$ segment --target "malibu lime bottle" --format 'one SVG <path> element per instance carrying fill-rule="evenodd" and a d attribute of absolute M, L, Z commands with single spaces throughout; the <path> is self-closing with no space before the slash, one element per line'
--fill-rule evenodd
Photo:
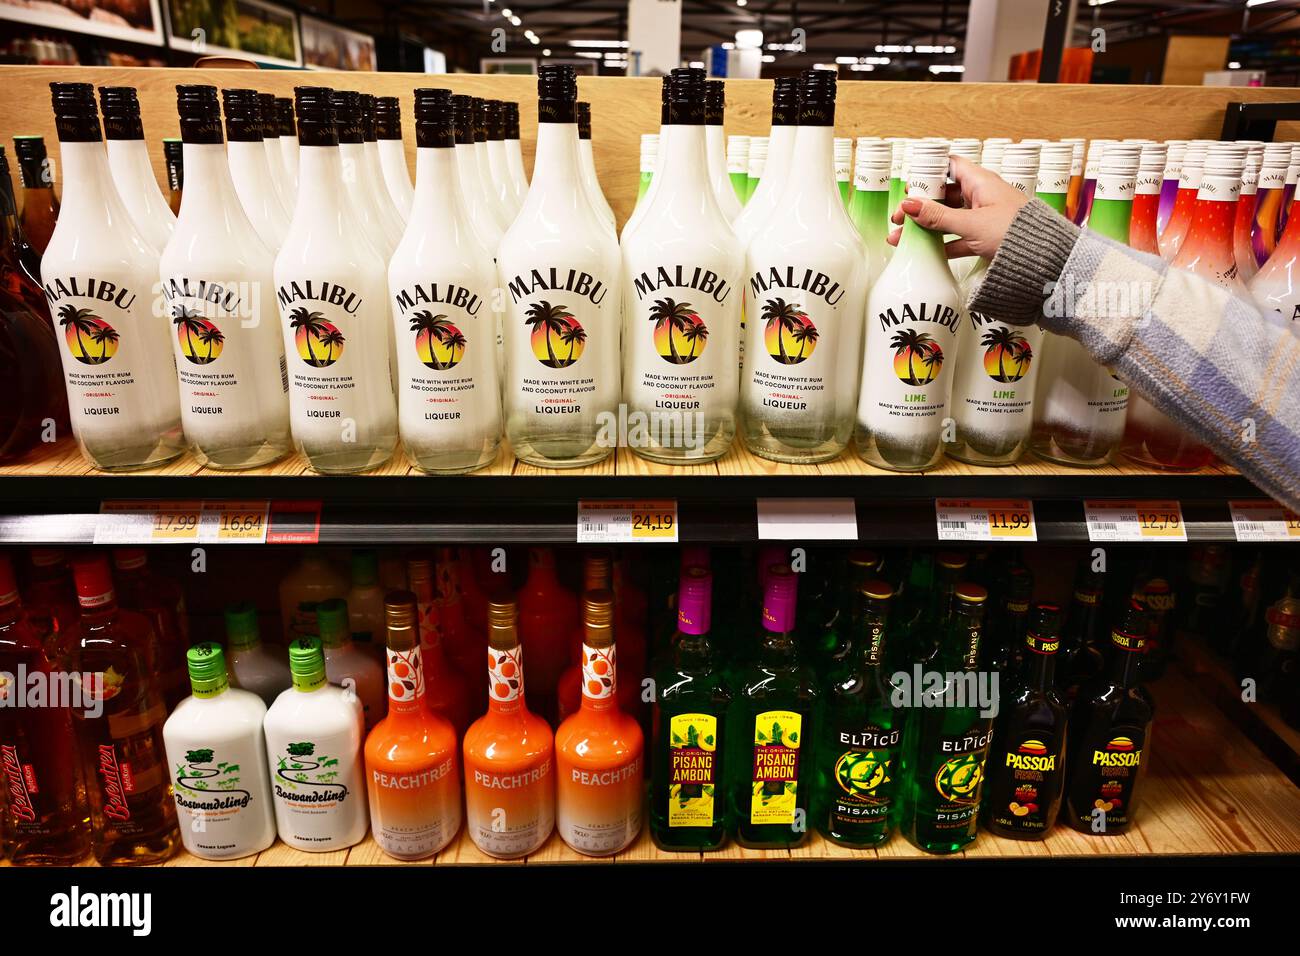
<path fill-rule="evenodd" d="M 1112 835 L 1126 832 L 1132 824 L 1137 802 L 1139 786 L 1150 758 L 1146 755 L 1155 702 L 1141 683 L 1141 665 L 1147 642 L 1148 628 L 1145 614 L 1138 605 L 1132 603 L 1111 635 L 1112 654 L 1108 675 L 1084 689 L 1071 714 L 1064 819 L 1078 831 L 1100 835 Z"/>
<path fill-rule="evenodd" d="M 976 682 L 987 590 L 975 584 L 960 584 L 955 591 L 952 609 L 933 668 L 946 676 L 942 689 L 924 694 L 919 713 L 909 716 L 905 741 L 905 780 L 899 828 L 910 842 L 928 853 L 943 854 L 957 852 L 974 841 L 986 758 L 992 735 L 992 718 L 982 716 L 979 701 L 971 699 Z"/>
<path fill-rule="evenodd" d="M 1065 774 L 1066 710 L 1054 687 L 1054 667 L 1059 646 L 1060 610 L 1058 605 L 1041 603 L 1034 606 L 1025 638 L 1023 678 L 1009 694 L 1003 694 L 987 765 L 987 782 L 983 808 L 984 827 L 1001 836 L 1026 840 L 1042 839 L 1058 817 Z"/>
<path fill-rule="evenodd" d="M 742 846 L 757 848 L 794 847 L 807 837 L 807 809 L 812 772 L 807 742 L 815 737 L 813 726 L 817 690 L 812 672 L 800 661 L 795 633 L 796 580 L 788 565 L 771 566 L 765 577 L 761 637 L 755 657 L 735 670 L 734 698 L 726 719 L 729 811 L 736 822 L 736 838 Z"/>
<path fill-rule="evenodd" d="M 833 669 L 819 702 L 819 739 L 815 759 L 813 814 L 817 827 L 831 842 L 850 847 L 866 847 L 885 842 L 891 834 L 894 822 L 896 782 L 900 776 L 899 755 L 905 711 L 894 707 L 884 655 L 894 589 L 884 581 L 872 580 L 856 588 L 855 628 L 850 651 Z"/>
<path fill-rule="evenodd" d="M 679 594 L 677 633 L 673 641 L 672 662 L 655 674 L 657 691 L 653 713 L 653 760 L 650 803 L 650 835 L 660 849 L 697 851 L 716 849 L 725 842 L 727 831 L 726 804 L 722 790 L 724 722 L 731 695 L 725 683 L 710 639 L 712 572 L 699 566 L 683 568 Z"/>

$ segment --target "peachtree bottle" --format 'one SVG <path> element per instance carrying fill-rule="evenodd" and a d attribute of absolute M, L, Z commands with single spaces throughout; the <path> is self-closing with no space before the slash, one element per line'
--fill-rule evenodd
<path fill-rule="evenodd" d="M 175 229 L 160 259 L 162 301 L 167 309 L 165 323 L 173 328 L 173 351 L 180 387 L 182 419 L 185 433 L 201 462 L 216 469 L 241 469 L 262 466 L 285 456 L 292 448 L 283 343 L 272 298 L 274 255 L 248 219 L 232 180 L 222 136 L 220 107 L 215 86 L 183 85 L 176 88 L 186 166 L 203 187 L 186 191 Z"/>
<path fill-rule="evenodd" d="M 1150 761 L 1147 751 L 1155 702 L 1141 683 L 1140 669 L 1146 646 L 1147 625 L 1144 612 L 1135 603 L 1128 608 L 1120 625 L 1111 634 L 1111 662 L 1109 675 L 1093 685 L 1081 697 L 1071 715 L 1063 818 L 1078 831 L 1100 835 L 1122 834 L 1132 826 L 1140 784 Z"/>
<path fill-rule="evenodd" d="M 896 252 L 867 297 L 867 329 L 862 344 L 862 385 L 858 402 L 855 438 L 859 455 L 874 466 L 897 471 L 914 471 L 931 467 L 943 454 L 942 432 L 950 398 L 957 354 L 957 333 L 964 316 L 962 298 L 947 263 L 942 234 L 929 231 L 908 218 Z M 948 143 L 913 142 L 907 175 L 909 197 L 943 200 L 948 162 Z"/>
<path fill-rule="evenodd" d="M 276 189 L 263 140 L 263 125 L 258 118 L 258 94 L 252 89 L 224 89 L 222 93 L 228 142 L 226 152 L 229 164 L 229 173 L 247 218 L 273 256 L 278 252 L 288 231 L 291 210 L 285 207 Z"/>
<path fill-rule="evenodd" d="M 931 854 L 956 853 L 975 840 L 987 752 L 992 736 L 992 718 L 981 715 L 980 703 L 962 699 L 976 683 L 970 679 L 979 668 L 979 653 L 987 591 L 977 584 L 959 584 L 935 667 L 948 676 L 942 691 L 927 692 L 919 712 L 908 721 L 904 746 L 905 778 L 900 828 L 910 843 Z"/>
<path fill-rule="evenodd" d="M 623 281 L 626 298 L 624 341 L 627 366 L 624 379 L 628 411 L 648 424 L 644 431 L 630 429 L 629 443 L 636 454 L 651 460 L 672 463 L 695 463 L 717 459 L 729 448 L 735 431 L 735 404 L 738 385 L 737 340 L 740 316 L 742 253 L 710 186 L 706 155 L 703 78 L 691 69 L 673 69 L 670 79 L 670 131 L 659 166 L 659 185 L 649 198 L 640 225 L 623 239 Z"/>
<path fill-rule="evenodd" d="M 985 827 L 999 836 L 1026 840 L 1043 839 L 1057 818 L 1065 776 L 1066 709 L 1054 687 L 1054 664 L 1059 647 L 1060 607 L 1050 604 L 1036 604 L 1026 636 L 1023 678 L 1014 689 L 1000 686 L 1004 694 L 987 763 L 987 782 L 982 817 Z"/>
<path fill-rule="evenodd" d="M 146 241 L 156 253 L 161 253 L 170 238 L 175 226 L 175 217 L 163 196 L 155 177 L 144 138 L 140 106 L 136 89 L 132 87 L 100 87 L 99 92 L 104 121 L 104 130 L 109 167 L 118 192 L 131 218 Z M 65 169 L 65 182 L 72 178 Z"/>
<path fill-rule="evenodd" d="M 151 314 L 152 289 L 158 280 L 158 253 L 133 222 L 113 182 L 104 148 L 91 84 L 51 83 L 51 90 L 64 174 L 61 214 L 41 263 L 41 276 L 51 313 L 60 328 L 61 352 L 73 431 L 83 455 L 98 468 L 113 471 L 155 466 L 176 458 L 184 451 L 177 380 L 167 326 Z"/>
<path fill-rule="evenodd" d="M 178 705 L 162 729 L 183 845 L 191 854 L 206 860 L 231 860 L 257 853 L 274 843 L 276 832 L 263 726 L 267 708 L 255 694 L 230 687 L 223 653 L 219 644 L 204 642 L 189 648 L 186 659 L 193 693 Z"/>
<path fill-rule="evenodd" d="M 494 314 L 491 306 L 495 275 L 491 253 L 479 242 L 462 201 L 457 174 L 450 90 L 419 89 L 414 92 L 417 147 L 416 194 L 409 222 L 388 269 L 397 352 L 400 433 L 406 453 L 417 467 L 429 474 L 456 474 L 474 470 L 496 459 L 502 429 Z"/>
<path fill-rule="evenodd" d="M 288 236 L 275 262 L 274 274 L 288 363 L 293 438 L 318 472 L 340 474 L 362 472 L 390 458 L 397 440 L 396 408 L 389 373 L 386 263 L 365 239 L 344 196 L 337 132 L 334 123 L 329 88 L 296 87 L 299 120 L 301 189 Z"/>
<path fill-rule="evenodd" d="M 833 174 L 833 130 L 837 79 L 832 71 L 808 70 L 802 77 L 799 125 L 793 148 L 793 159 L 779 197 L 779 210 L 766 217 L 749 244 L 745 271 L 747 294 L 741 393 L 742 435 L 749 450 L 760 457 L 782 462 L 811 463 L 832 459 L 842 452 L 852 432 L 853 404 L 857 387 L 867 263 L 866 249 L 844 208 Z"/>
<path fill-rule="evenodd" d="M 728 825 L 727 806 L 723 784 L 726 711 L 732 699 L 710 638 L 713 573 L 704 567 L 686 567 L 682 572 L 678 601 L 678 631 L 672 639 L 672 660 L 657 674 L 653 721 L 653 769 L 650 793 L 650 831 L 655 844 L 662 849 L 692 851 L 717 849 L 725 842 Z"/>
<path fill-rule="evenodd" d="M 606 433 L 619 399 L 620 324 L 619 255 L 618 243 L 587 200 L 579 178 L 577 125 L 575 121 L 576 83 L 572 66 L 543 64 L 538 77 L 539 119 L 536 171 L 523 206 L 497 250 L 499 273 L 508 295 L 504 325 L 507 377 L 505 391 L 507 436 L 517 457 L 528 464 L 554 468 L 577 467 L 600 461 L 611 453 L 614 443 Z"/>
<path fill-rule="evenodd" d="M 888 583 L 875 579 L 860 586 L 854 596 L 857 604 L 850 649 L 843 659 L 832 669 L 821 702 L 812 812 L 818 829 L 829 840 L 842 846 L 865 847 L 885 842 L 891 834 L 896 820 L 895 797 L 901 772 L 900 754 L 905 712 L 893 706 L 885 652 L 893 590 Z"/>

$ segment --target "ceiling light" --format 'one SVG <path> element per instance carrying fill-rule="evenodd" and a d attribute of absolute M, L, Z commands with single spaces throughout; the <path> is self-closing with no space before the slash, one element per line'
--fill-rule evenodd
<path fill-rule="evenodd" d="M 529 41 L 534 45 L 540 44 L 540 39 L 536 34 L 528 36 Z"/>
<path fill-rule="evenodd" d="M 762 30 L 756 29 L 743 29 L 736 32 L 735 41 L 736 47 L 740 49 L 761 49 L 763 45 L 763 34 Z"/>
<path fill-rule="evenodd" d="M 512 10 L 509 8 L 502 8 L 501 14 L 503 17 L 508 19 L 512 17 Z"/>
<path fill-rule="evenodd" d="M 521 19 L 517 16 L 511 16 L 509 19 L 512 24 L 517 27 L 521 25 Z"/>
<path fill-rule="evenodd" d="M 546 57 L 551 56 L 551 50 L 548 48 L 544 48 L 542 51 L 542 55 Z"/>
<path fill-rule="evenodd" d="M 1227 64 L 1229 70 L 1237 70 L 1242 68 L 1241 62 L 1236 61 L 1232 61 Z"/>
<path fill-rule="evenodd" d="M 774 63 L 776 59 L 775 55 L 765 54 L 761 57 L 761 62 L 766 63 Z"/>
<path fill-rule="evenodd" d="M 579 48 L 628 48 L 628 40 L 578 39 L 568 41 L 569 46 Z"/>
<path fill-rule="evenodd" d="M 747 6 L 748 0 L 736 0 L 737 6 L 744 8 L 743 7 Z"/>
<path fill-rule="evenodd" d="M 943 73 L 963 73 L 965 68 L 964 65 L 956 64 L 934 64 L 929 67 L 929 72 L 937 75 Z"/>
<path fill-rule="evenodd" d="M 875 65 L 864 63 L 855 63 L 850 65 L 850 70 L 856 72 L 871 72 L 875 70 Z"/>
<path fill-rule="evenodd" d="M 576 51 L 575 55 L 579 57 L 590 58 L 598 60 L 602 58 L 602 54 L 600 52 L 592 51 Z"/>
<path fill-rule="evenodd" d="M 817 70 L 838 71 L 837 65 L 835 64 L 817 63 L 819 64 L 814 64 L 813 69 Z"/>

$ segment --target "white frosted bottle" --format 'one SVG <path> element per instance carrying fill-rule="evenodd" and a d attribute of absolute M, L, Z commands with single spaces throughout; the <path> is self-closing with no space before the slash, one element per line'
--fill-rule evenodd
<path fill-rule="evenodd" d="M 244 469 L 264 465 L 282 458 L 292 450 L 283 340 L 278 327 L 278 312 L 272 297 L 274 252 L 264 244 L 244 212 L 230 175 L 221 129 L 221 111 L 215 86 L 186 85 L 176 87 L 186 170 L 203 187 L 185 190 L 176 229 L 160 258 L 161 289 L 180 388 L 181 413 L 185 434 L 201 463 L 219 469 Z"/>
<path fill-rule="evenodd" d="M 286 97 L 276 97 L 275 102 L 279 134 L 277 139 L 283 166 L 296 203 L 299 178 L 298 150 L 299 146 L 295 122 L 293 99 Z M 285 206 L 291 211 L 292 206 Z"/>
<path fill-rule="evenodd" d="M 269 847 L 276 839 L 276 824 L 264 736 L 265 704 L 255 694 L 230 687 L 222 648 L 216 643 L 200 643 L 187 650 L 187 662 L 193 695 L 180 702 L 163 726 L 163 739 L 182 841 L 188 853 L 205 860 L 231 860 L 253 855 Z"/>
<path fill-rule="evenodd" d="M 473 155 L 486 207 L 491 210 L 499 229 L 503 233 L 514 217 L 494 187 L 488 149 L 487 100 L 473 96 L 471 100 L 473 143 L 474 141 Z"/>
<path fill-rule="evenodd" d="M 404 448 L 413 465 L 430 474 L 468 473 L 496 459 L 502 431 L 496 316 L 491 307 L 496 273 L 491 253 L 478 240 L 461 199 L 456 162 L 450 90 L 416 90 L 417 184 L 411 219 L 388 268 L 393 322 L 397 344 L 399 427 Z"/>
<path fill-rule="evenodd" d="M 73 432 L 83 455 L 98 468 L 112 471 L 157 466 L 175 458 L 184 451 L 177 380 L 169 326 L 153 313 L 154 288 L 158 281 L 158 252 L 139 231 L 114 185 L 103 142 L 91 84 L 52 83 L 51 90 L 62 163 L 63 186 L 61 213 L 41 262 L 41 277 L 52 317 L 58 329 Z"/>
<path fill-rule="evenodd" d="M 386 192 L 381 196 L 382 183 L 375 178 L 382 176 L 372 169 L 365 142 L 365 123 L 360 94 L 352 91 L 335 90 L 332 95 L 335 122 L 338 135 L 344 193 L 354 219 L 360 225 L 365 238 L 380 256 L 386 266 L 400 238 L 401 226 L 384 215 L 384 206 L 392 206 Z"/>
<path fill-rule="evenodd" d="M 628 444 L 637 455 L 665 463 L 697 463 L 724 455 L 734 436 L 738 380 L 737 341 L 744 258 L 712 189 L 706 157 L 704 83 L 703 71 L 673 69 L 671 77 L 669 142 L 659 174 L 663 182 L 649 202 L 639 229 L 622 243 L 624 306 L 625 401 L 629 412 Z"/>
<path fill-rule="evenodd" d="M 578 467 L 607 458 L 616 443 L 615 415 L 620 393 L 620 255 L 617 243 L 587 199 L 579 177 L 576 84 L 571 66 L 544 64 L 539 72 L 539 122 L 535 174 L 523 207 L 503 239 L 498 252 L 498 270 L 506 296 L 504 327 L 507 375 L 505 391 L 507 436 L 518 459 L 542 467 Z"/>
<path fill-rule="evenodd" d="M 363 156 L 365 172 L 364 181 L 371 205 L 376 209 L 387 236 L 395 247 L 405 229 L 406 217 L 397 207 L 388 189 L 383 171 L 377 136 L 375 112 L 375 97 L 365 93 L 358 95 L 362 114 L 362 128 L 364 136 L 364 147 Z"/>
<path fill-rule="evenodd" d="M 343 474 L 365 471 L 390 459 L 397 439 L 396 405 L 388 366 L 390 326 L 387 302 L 386 263 L 363 236 L 343 192 L 341 163 L 328 88 L 297 88 L 300 143 L 300 197 L 285 243 L 275 261 L 274 277 L 288 366 L 293 439 L 318 472 Z"/>
<path fill-rule="evenodd" d="M 766 152 L 759 173 L 759 181 L 752 194 L 732 224 L 738 244 L 742 250 L 747 250 L 750 243 L 780 208 L 783 222 L 790 209 L 784 204 L 785 184 L 793 163 L 797 159 L 795 142 L 799 121 L 799 96 L 798 77 L 781 77 L 774 81 L 771 134 L 766 140 Z M 827 175 L 834 177 L 833 164 Z M 751 139 L 751 165 L 754 158 Z"/>
<path fill-rule="evenodd" d="M 952 140 L 950 147 L 950 155 L 959 156 L 976 165 L 982 165 L 982 141 L 974 138 L 960 138 Z M 971 271 L 978 261 L 978 257 L 970 256 L 949 260 L 948 265 L 959 287 L 967 280 Z M 958 237 L 949 234 L 944 240 L 949 241 Z M 950 175 L 949 182 L 955 182 Z"/>
<path fill-rule="evenodd" d="M 161 252 L 170 237 L 175 225 L 175 217 L 170 208 L 155 176 L 144 137 L 137 91 L 132 87 L 101 87 L 99 91 L 104 120 L 104 134 L 109 165 L 116 188 L 129 214 L 144 238 L 156 252 Z"/>
<path fill-rule="evenodd" d="M 512 222 L 519 209 L 520 204 L 513 187 L 505 134 L 505 102 L 498 100 L 485 100 L 485 119 L 487 135 L 486 143 L 489 174 L 488 183 L 500 209 L 504 211 L 506 223 Z"/>
<path fill-rule="evenodd" d="M 262 146 L 275 190 L 282 205 L 286 210 L 292 210 L 296 203 L 296 188 L 290 179 L 279 143 L 279 128 L 278 109 L 274 94 L 257 92 L 258 115 L 262 134 Z"/>
<path fill-rule="evenodd" d="M 741 385 L 741 432 L 747 449 L 761 457 L 784 462 L 811 463 L 838 457 L 850 438 L 857 391 L 867 267 L 866 249 L 843 205 L 833 171 L 834 72 L 810 69 L 802 75 L 800 124 L 792 151 L 795 158 L 777 202 L 782 213 L 770 216 L 748 245 L 745 273 L 747 314 Z"/>
<path fill-rule="evenodd" d="M 394 205 L 405 221 L 409 219 L 414 196 L 414 191 L 408 167 L 402 133 L 399 97 L 391 96 L 376 97 L 375 113 L 377 145 L 384 182 Z"/>
<path fill-rule="evenodd" d="M 268 711 L 264 723 L 268 764 L 270 770 L 279 839 L 292 848 L 316 853 L 348 848 L 364 839 L 369 821 L 363 763 L 364 721 L 361 703 L 355 694 L 328 683 L 320 639 L 302 636 L 290 643 L 289 654 L 294 686 L 282 693 Z"/>
<path fill-rule="evenodd" d="M 269 647 L 261 642 L 256 609 L 251 603 L 240 603 L 226 608 L 224 614 L 227 650 L 226 658 L 232 686 L 254 693 L 268 708 L 283 691 L 293 685 L 284 646 Z"/>
<path fill-rule="evenodd" d="M 581 179 L 589 202 L 611 231 L 617 236 L 615 216 L 605 197 L 596 172 L 592 142 L 591 111 L 589 103 L 579 101 L 577 105 L 577 117 L 579 133 L 579 155 Z"/>
<path fill-rule="evenodd" d="M 503 232 L 503 226 L 480 173 L 474 138 L 474 121 L 473 98 L 466 95 L 455 94 L 452 99 L 456 144 L 454 148 L 462 202 L 471 225 L 478 235 L 481 245 L 497 256 Z"/>
<path fill-rule="evenodd" d="M 730 224 L 740 214 L 742 206 L 733 186 L 729 171 L 729 163 L 723 126 L 725 115 L 725 85 L 723 80 L 706 80 L 705 119 L 705 132 L 709 181 L 720 209 Z"/>
<path fill-rule="evenodd" d="M 965 315 L 961 295 L 947 263 L 942 235 L 928 230 L 906 218 L 897 249 L 867 297 L 866 330 L 863 341 L 862 382 L 857 411 L 856 445 L 859 455 L 870 464 L 893 471 L 916 471 L 934 466 L 944 454 L 941 438 L 951 393 L 955 365 L 959 360 L 956 335 Z M 948 143 L 917 141 L 910 144 L 905 175 L 907 197 L 943 201 L 948 164 Z"/>
<path fill-rule="evenodd" d="M 230 177 L 247 218 L 273 256 L 277 254 L 288 231 L 291 209 L 283 204 L 274 182 L 264 146 L 262 125 L 258 120 L 257 92 L 250 89 L 227 89 L 222 91 L 225 112 L 228 143 L 226 149 Z"/>
<path fill-rule="evenodd" d="M 317 623 L 321 638 L 328 681 L 356 695 L 362 705 L 365 727 L 367 732 L 386 715 L 388 698 L 385 669 L 374 657 L 353 643 L 347 604 L 343 599 L 335 598 L 319 603 L 316 608 Z"/>
<path fill-rule="evenodd" d="M 529 181 L 524 167 L 520 134 L 520 120 L 518 103 L 504 100 L 503 105 L 504 116 L 505 152 L 510 177 L 511 189 L 515 198 L 516 210 L 521 209 L 529 188 Z"/>
<path fill-rule="evenodd" d="M 647 134 L 642 136 L 641 145 L 641 176 L 638 192 L 638 201 L 629 218 L 624 224 L 621 237 L 625 239 L 633 233 L 638 227 L 648 203 L 657 188 L 657 181 L 662 165 L 662 157 L 665 153 L 669 133 L 668 124 L 668 95 L 670 80 L 667 75 L 661 78 L 661 124 L 658 134 Z"/>

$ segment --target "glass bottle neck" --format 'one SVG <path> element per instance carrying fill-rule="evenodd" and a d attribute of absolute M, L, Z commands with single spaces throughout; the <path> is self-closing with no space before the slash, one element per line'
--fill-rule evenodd
<path fill-rule="evenodd" d="M 538 127 L 533 176 L 529 190 L 541 193 L 552 190 L 575 190 L 579 182 L 579 162 L 578 129 L 576 123 L 561 123 L 541 122 Z"/>
<path fill-rule="evenodd" d="M 454 146 L 442 147 L 418 147 L 416 161 L 416 181 L 411 215 L 417 221 L 429 221 L 437 217 L 444 217 L 454 209 L 457 216 L 461 215 Z"/>

